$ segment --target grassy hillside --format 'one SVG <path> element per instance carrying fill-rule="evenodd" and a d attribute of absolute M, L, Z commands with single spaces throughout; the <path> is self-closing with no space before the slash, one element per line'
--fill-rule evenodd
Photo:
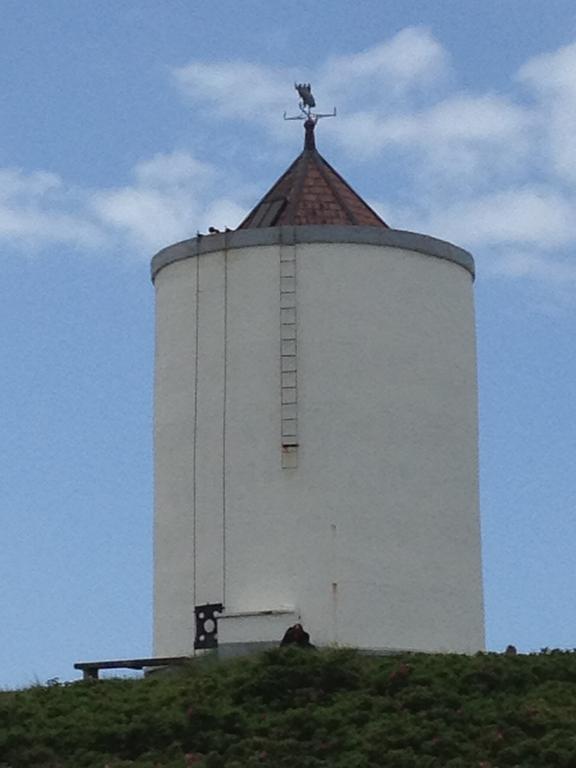
<path fill-rule="evenodd" d="M 0 768 L 190 768 L 249 768 L 253 766 L 287 768 L 374 768 L 502 768 L 506 766 L 576 768 L 576 653 L 556 651 L 527 656 L 480 654 L 474 657 L 415 654 L 383 658 L 363 657 L 351 651 L 309 651 L 284 649 L 229 663 L 197 662 L 175 675 L 158 675 L 142 680 L 114 680 L 33 687 L 22 691 L 0 693 Z"/>

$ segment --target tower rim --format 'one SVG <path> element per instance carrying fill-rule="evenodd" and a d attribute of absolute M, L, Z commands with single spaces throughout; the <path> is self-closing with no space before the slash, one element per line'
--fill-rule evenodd
<path fill-rule="evenodd" d="M 404 230 L 368 226 L 323 224 L 321 225 L 288 225 L 264 228 L 249 228 L 208 235 L 201 235 L 178 242 L 160 250 L 151 260 L 151 275 L 152 283 L 163 268 L 173 263 L 205 254 L 222 251 L 262 246 L 308 244 L 321 243 L 346 244 L 360 244 L 401 249 L 451 262 L 465 269 L 475 279 L 475 266 L 473 256 L 466 250 L 449 242 L 431 236 Z"/>

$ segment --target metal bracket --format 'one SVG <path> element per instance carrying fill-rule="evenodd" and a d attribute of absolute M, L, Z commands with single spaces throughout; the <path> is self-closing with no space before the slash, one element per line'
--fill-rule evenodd
<path fill-rule="evenodd" d="M 218 619 L 217 615 L 223 611 L 223 603 L 207 604 L 195 606 L 195 625 L 196 631 L 194 645 L 195 650 L 200 650 L 216 648 L 218 645 Z"/>

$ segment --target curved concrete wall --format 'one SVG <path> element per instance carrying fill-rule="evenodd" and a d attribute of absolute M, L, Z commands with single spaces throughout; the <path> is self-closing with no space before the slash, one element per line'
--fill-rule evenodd
<path fill-rule="evenodd" d="M 192 653 L 194 634 L 194 605 L 222 601 L 226 610 L 220 622 L 221 643 L 280 640 L 282 627 L 300 618 L 317 644 L 339 643 L 368 649 L 479 650 L 484 644 L 477 481 L 477 429 L 475 347 L 471 256 L 451 245 L 419 236 L 367 243 L 363 228 L 299 228 L 247 231 L 251 244 L 238 243 L 235 233 L 178 244 L 156 256 L 154 269 L 157 300 L 155 456 L 156 462 L 155 652 L 160 655 Z M 281 342 L 281 324 L 290 314 L 294 308 L 294 345 Z M 283 371 L 293 369 L 297 387 L 286 405 Z M 345 237 L 305 237 L 305 229 L 346 230 Z M 287 407 L 297 420 L 297 439 L 284 437 Z M 282 356 L 290 348 L 293 364 Z"/>

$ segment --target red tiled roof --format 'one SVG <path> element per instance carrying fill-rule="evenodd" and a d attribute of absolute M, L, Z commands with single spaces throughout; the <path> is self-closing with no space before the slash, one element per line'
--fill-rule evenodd
<path fill-rule="evenodd" d="M 259 228 L 286 225 L 319 225 L 326 224 L 389 227 L 326 161 L 315 148 L 313 120 L 306 120 L 306 137 L 304 150 L 248 215 L 237 229 Z"/>

